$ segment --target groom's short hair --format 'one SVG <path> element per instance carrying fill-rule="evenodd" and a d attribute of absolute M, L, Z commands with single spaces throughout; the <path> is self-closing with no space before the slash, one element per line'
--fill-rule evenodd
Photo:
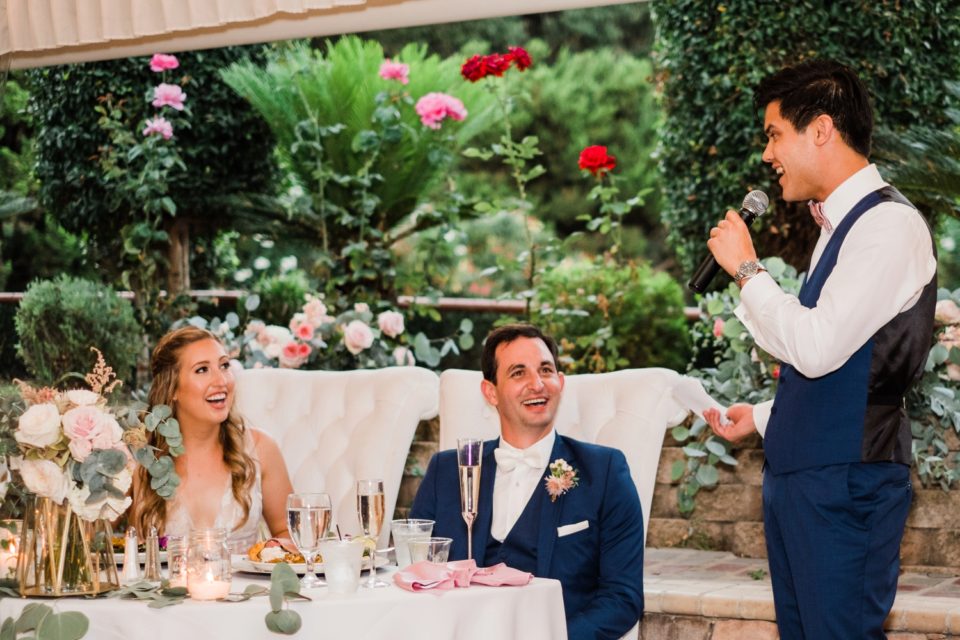
<path fill-rule="evenodd" d="M 495 385 L 497 370 L 496 351 L 499 345 L 509 343 L 521 337 L 539 339 L 545 343 L 552 356 L 555 367 L 559 371 L 557 343 L 553 338 L 543 333 L 538 327 L 528 324 L 517 323 L 504 325 L 495 329 L 489 333 L 485 340 L 481 357 L 481 370 L 484 378 Z"/>

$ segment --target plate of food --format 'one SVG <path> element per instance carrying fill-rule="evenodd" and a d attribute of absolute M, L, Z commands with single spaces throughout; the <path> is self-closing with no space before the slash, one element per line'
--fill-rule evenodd
<path fill-rule="evenodd" d="M 266 547 L 262 542 L 256 544 L 248 550 L 247 555 L 233 555 L 231 559 L 233 569 L 240 572 L 270 575 L 277 564 L 285 561 L 297 574 L 305 574 L 306 566 L 302 555 L 296 552 L 290 552 L 278 546 Z M 387 565 L 389 561 L 387 553 L 377 555 L 376 564 L 377 568 Z M 365 549 L 361 566 L 363 570 L 368 570 L 370 566 L 369 549 Z M 315 566 L 316 573 L 323 574 L 322 558 L 318 556 Z"/>

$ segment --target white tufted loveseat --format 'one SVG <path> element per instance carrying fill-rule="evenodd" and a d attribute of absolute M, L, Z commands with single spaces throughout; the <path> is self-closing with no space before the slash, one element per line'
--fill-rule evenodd
<path fill-rule="evenodd" d="M 330 494 L 333 506 L 333 521 L 346 533 L 359 533 L 356 510 L 355 483 L 358 479 L 383 478 L 385 487 L 385 522 L 392 517 L 409 448 L 419 421 L 435 417 L 438 410 L 438 375 L 420 367 L 390 367 L 385 369 L 337 372 L 278 369 L 249 369 L 237 375 L 237 406 L 247 423 L 268 433 L 278 442 L 296 491 L 323 491 Z M 380 539 L 381 547 L 388 543 L 389 529 L 385 524 Z"/>
<path fill-rule="evenodd" d="M 682 422 L 688 414 L 688 409 L 673 396 L 672 390 L 685 377 L 672 370 L 659 368 L 644 368 L 597 374 L 566 375 L 562 399 L 555 422 L 558 433 L 584 441 L 614 447 L 624 452 L 640 497 L 644 519 L 644 533 L 646 538 L 659 458 L 666 429 Z M 440 375 L 440 449 L 456 448 L 456 438 L 469 437 L 494 438 L 499 436 L 499 417 L 496 409 L 487 403 L 480 390 L 482 375 L 479 371 L 448 369 Z"/>

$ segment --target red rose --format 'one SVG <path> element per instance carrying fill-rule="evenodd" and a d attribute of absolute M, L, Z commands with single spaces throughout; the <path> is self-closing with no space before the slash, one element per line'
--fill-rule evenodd
<path fill-rule="evenodd" d="M 616 164 L 616 158 L 608 154 L 606 146 L 595 145 L 584 148 L 581 153 L 578 162 L 580 169 L 589 171 L 595 175 L 600 175 L 615 168 Z"/>
<path fill-rule="evenodd" d="M 772 370 L 771 373 L 773 379 L 778 379 L 780 374 L 780 365 L 778 364 L 774 366 Z"/>
<path fill-rule="evenodd" d="M 509 47 L 509 52 L 508 56 L 519 71 L 523 71 L 531 66 L 532 66 L 532 60 L 528 52 L 521 47 Z"/>
<path fill-rule="evenodd" d="M 481 79 L 487 75 L 485 61 L 485 57 L 478 55 L 474 55 L 465 62 L 461 68 L 461 73 L 463 77 L 471 82 L 475 82 Z"/>
<path fill-rule="evenodd" d="M 509 69 L 511 62 L 511 57 L 495 53 L 485 56 L 484 63 L 487 68 L 488 75 L 493 75 L 497 77 L 501 77 L 505 71 Z"/>

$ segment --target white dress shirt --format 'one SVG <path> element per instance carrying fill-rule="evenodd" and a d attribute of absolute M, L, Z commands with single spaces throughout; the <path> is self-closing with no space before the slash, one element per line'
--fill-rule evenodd
<path fill-rule="evenodd" d="M 547 435 L 531 446 L 522 450 L 526 454 L 534 453 L 542 464 L 531 466 L 527 464 L 518 464 L 511 472 L 506 472 L 498 464 L 493 495 L 493 509 L 491 527 L 491 535 L 497 540 L 501 542 L 505 539 L 520 516 L 537 487 L 542 485 L 556 438 L 556 430 L 551 430 Z M 501 437 L 499 447 L 510 450 L 521 451 L 508 443 Z"/>
<path fill-rule="evenodd" d="M 901 203 L 884 202 L 865 213 L 850 229 L 839 252 L 836 265 L 825 283 L 815 308 L 805 308 L 795 296 L 784 292 L 769 274 L 762 272 L 748 280 L 741 292 L 741 302 L 734 312 L 748 329 L 760 347 L 775 357 L 790 364 L 806 377 L 820 377 L 837 369 L 893 317 L 915 304 L 936 270 L 930 233 L 920 213 Z M 871 164 L 844 181 L 823 203 L 823 211 L 835 230 L 855 204 L 868 194 L 886 185 L 875 166 Z M 771 401 L 754 406 L 754 420 L 760 433 L 764 434 L 772 405 Z M 812 273 L 833 233 L 822 228 L 807 274 Z"/>

